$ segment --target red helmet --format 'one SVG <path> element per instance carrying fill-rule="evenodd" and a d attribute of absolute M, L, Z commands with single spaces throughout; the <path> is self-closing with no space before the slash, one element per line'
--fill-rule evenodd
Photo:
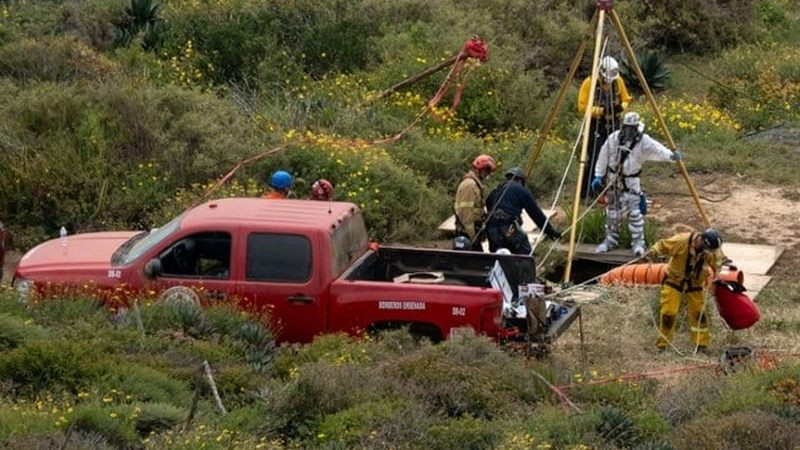
<path fill-rule="evenodd" d="M 312 184 L 311 189 L 311 198 L 314 200 L 318 200 L 327 201 L 332 199 L 334 195 L 334 187 L 332 183 L 325 179 L 319 179 Z"/>
<path fill-rule="evenodd" d="M 488 169 L 492 172 L 496 170 L 496 162 L 494 158 L 489 155 L 482 154 L 473 159 L 472 165 L 474 168 L 479 170 L 484 169 Z"/>

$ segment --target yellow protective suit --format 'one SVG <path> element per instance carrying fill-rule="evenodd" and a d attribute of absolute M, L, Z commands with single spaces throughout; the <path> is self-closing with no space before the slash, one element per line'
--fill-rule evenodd
<path fill-rule="evenodd" d="M 704 285 L 709 276 L 709 271 L 715 274 L 725 257 L 720 250 L 696 252 L 692 243 L 697 233 L 691 233 L 679 233 L 669 238 L 660 240 L 651 247 L 650 252 L 651 256 L 669 256 L 666 278 L 660 292 L 660 316 L 659 323 L 660 335 L 656 344 L 660 349 L 668 346 L 674 335 L 681 298 L 685 293 L 687 300 L 688 316 L 691 333 L 691 343 L 696 346 L 707 347 L 711 338 L 708 326 L 708 317 L 705 308 L 705 300 Z"/>

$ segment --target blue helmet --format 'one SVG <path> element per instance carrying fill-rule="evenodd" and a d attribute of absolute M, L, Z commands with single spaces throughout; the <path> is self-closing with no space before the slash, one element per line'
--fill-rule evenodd
<path fill-rule="evenodd" d="M 287 189 L 291 187 L 293 182 L 293 177 L 287 172 L 282 170 L 278 170 L 272 174 L 270 182 L 270 186 L 275 189 Z"/>

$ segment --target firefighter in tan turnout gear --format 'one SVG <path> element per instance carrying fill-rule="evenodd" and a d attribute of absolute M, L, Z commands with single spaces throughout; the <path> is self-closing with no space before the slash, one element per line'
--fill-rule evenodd
<path fill-rule="evenodd" d="M 620 233 L 620 220 L 623 213 L 628 212 L 628 226 L 631 236 L 631 247 L 635 256 L 643 256 L 645 251 L 644 224 L 644 215 L 646 211 L 646 200 L 641 188 L 640 175 L 644 161 L 679 161 L 682 157 L 681 152 L 674 152 L 644 133 L 644 126 L 637 112 L 630 112 L 624 115 L 622 129 L 611 134 L 601 148 L 590 189 L 596 192 L 601 191 L 604 176 L 609 187 L 606 193 L 606 207 L 605 240 L 595 248 L 597 253 L 604 253 L 617 247 Z"/>
<path fill-rule="evenodd" d="M 469 238 L 472 251 L 482 251 L 482 242 L 485 238 L 484 223 L 486 214 L 483 190 L 483 182 L 490 174 L 496 170 L 496 161 L 491 156 L 483 154 L 475 158 L 472 163 L 472 168 L 463 177 L 458 187 L 455 198 L 454 208 L 456 223 L 456 235 Z"/>
<path fill-rule="evenodd" d="M 703 232 L 680 233 L 668 238 L 660 240 L 649 250 L 648 257 L 668 256 L 669 259 L 666 278 L 660 291 L 660 318 L 659 323 L 660 335 L 656 344 L 659 349 L 663 350 L 669 345 L 673 338 L 682 295 L 687 297 L 688 317 L 691 333 L 691 343 L 701 351 L 706 349 L 710 340 L 710 334 L 708 326 L 708 317 L 705 308 L 704 286 L 709 276 L 709 272 L 717 273 L 725 258 L 721 251 L 722 240 L 718 231 L 709 229 Z"/>

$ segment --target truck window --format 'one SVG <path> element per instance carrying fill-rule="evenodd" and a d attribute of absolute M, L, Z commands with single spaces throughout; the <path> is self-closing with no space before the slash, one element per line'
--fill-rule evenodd
<path fill-rule="evenodd" d="M 162 265 L 161 274 L 166 277 L 180 277 L 226 279 L 230 277 L 230 263 L 231 235 L 225 232 L 205 232 L 189 235 L 176 242 L 160 255 L 161 265 Z"/>
<path fill-rule="evenodd" d="M 260 233 L 254 233 L 248 236 L 246 263 L 246 279 L 251 280 L 281 282 L 304 282 L 310 280 L 312 269 L 312 262 L 311 243 L 305 236 L 280 234 Z"/>
<path fill-rule="evenodd" d="M 334 278 L 342 274 L 359 257 L 363 254 L 367 247 L 368 243 L 368 238 L 366 228 L 360 211 L 357 211 L 334 230 L 331 237 L 332 257 L 332 274 Z"/>
<path fill-rule="evenodd" d="M 129 264 L 137 259 L 145 253 L 179 229 L 183 215 L 179 215 L 160 228 L 154 229 L 149 232 L 144 232 L 139 235 L 134 236 L 131 241 L 124 243 L 122 247 L 131 246 L 126 249 L 122 249 L 124 254 L 120 255 L 122 264 Z"/>

